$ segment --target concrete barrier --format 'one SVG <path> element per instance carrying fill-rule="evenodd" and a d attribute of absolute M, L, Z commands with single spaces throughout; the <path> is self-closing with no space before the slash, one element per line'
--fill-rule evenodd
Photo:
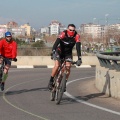
<path fill-rule="evenodd" d="M 96 66 L 96 77 L 95 84 L 97 88 L 100 92 L 104 93 L 109 96 L 120 99 L 120 71 L 112 70 L 110 70 L 107 68 L 99 66 Z"/>
<path fill-rule="evenodd" d="M 49 56 L 19 56 L 17 57 L 18 61 L 16 62 L 12 62 L 12 65 L 17 65 L 21 66 L 26 65 L 26 66 L 37 65 L 54 65 L 54 61 L 50 59 L 52 58 Z M 96 56 L 82 56 L 82 63 L 83 61 L 82 65 L 99 65 L 99 61 L 98 61 Z M 77 56 L 74 56 L 73 59 L 75 62 L 77 60 Z"/>

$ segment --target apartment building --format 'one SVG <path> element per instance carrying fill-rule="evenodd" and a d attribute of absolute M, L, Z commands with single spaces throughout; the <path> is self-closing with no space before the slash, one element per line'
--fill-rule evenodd
<path fill-rule="evenodd" d="M 120 30 L 120 23 L 118 24 L 113 24 L 109 26 L 111 30 L 112 29 L 116 29 Z"/>
<path fill-rule="evenodd" d="M 55 20 L 53 20 L 49 25 L 49 34 L 51 35 L 55 35 L 53 34 L 58 35 L 64 28 L 65 30 L 65 26 L 60 23 L 59 21 Z"/>
<path fill-rule="evenodd" d="M 6 31 L 10 31 L 12 33 L 13 37 L 21 36 L 25 36 L 25 29 L 24 28 L 20 28 L 16 22 L 12 21 L 11 21 L 6 24 L 0 25 L 0 38 L 4 37 L 4 35 Z"/>
<path fill-rule="evenodd" d="M 45 34 L 49 34 L 49 27 L 41 27 L 40 29 L 40 33 Z"/>
<path fill-rule="evenodd" d="M 32 29 L 30 25 L 29 24 L 28 22 L 27 24 L 21 25 L 20 28 L 24 28 L 26 33 L 26 36 L 30 36 L 31 34 Z"/>
<path fill-rule="evenodd" d="M 80 28 L 81 30 L 82 35 L 83 34 L 87 34 L 92 36 L 94 38 L 102 38 L 100 37 L 104 36 L 105 30 L 105 26 L 103 25 L 101 25 L 89 23 L 90 24 L 81 24 Z"/>
<path fill-rule="evenodd" d="M 47 34 L 52 35 L 57 35 L 61 32 L 67 28 L 58 21 L 57 20 L 53 20 L 49 25 L 48 27 L 41 27 L 40 29 L 40 33 L 42 34 L 44 34 L 49 35 Z"/>
<path fill-rule="evenodd" d="M 18 23 L 14 22 L 15 21 L 11 21 L 7 23 L 7 28 L 18 28 Z"/>

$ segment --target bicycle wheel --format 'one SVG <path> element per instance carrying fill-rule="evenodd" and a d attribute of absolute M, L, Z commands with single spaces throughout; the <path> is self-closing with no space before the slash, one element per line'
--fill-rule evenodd
<path fill-rule="evenodd" d="M 0 69 L 0 83 L 2 80 L 2 76 L 3 72 L 1 68 Z"/>
<path fill-rule="evenodd" d="M 55 100 L 56 92 L 56 80 L 58 76 L 58 74 L 54 77 L 54 81 L 53 86 L 54 86 L 51 91 L 50 96 L 50 100 L 53 101 Z"/>
<path fill-rule="evenodd" d="M 53 101 L 55 100 L 56 92 L 54 89 L 52 92 L 51 90 L 50 100 Z"/>
<path fill-rule="evenodd" d="M 64 73 L 63 77 L 60 84 L 59 88 L 56 89 L 56 99 L 55 97 L 56 104 L 60 104 L 60 102 L 62 98 L 65 88 L 66 84 L 66 74 Z"/>

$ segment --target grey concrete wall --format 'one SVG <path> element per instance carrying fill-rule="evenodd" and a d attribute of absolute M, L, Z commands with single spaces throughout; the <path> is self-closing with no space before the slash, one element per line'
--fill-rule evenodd
<path fill-rule="evenodd" d="M 99 91 L 104 93 L 109 96 L 120 99 L 120 71 L 112 70 L 110 70 L 104 67 L 98 66 L 96 68 L 96 77 L 95 84 Z"/>
<path fill-rule="evenodd" d="M 52 58 L 49 56 L 19 56 L 17 57 L 18 61 L 16 62 L 12 62 L 12 65 L 53 65 L 54 63 L 54 61 L 50 59 Z M 99 65 L 99 64 L 98 60 L 96 56 L 82 56 L 82 63 L 83 61 L 82 65 Z M 77 56 L 74 56 L 73 59 L 75 62 L 77 60 Z"/>

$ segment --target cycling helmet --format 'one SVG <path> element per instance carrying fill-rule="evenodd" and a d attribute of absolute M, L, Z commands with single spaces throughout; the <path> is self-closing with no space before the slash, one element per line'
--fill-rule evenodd
<path fill-rule="evenodd" d="M 5 37 L 7 37 L 12 36 L 11 31 L 10 33 L 9 31 L 5 33 Z"/>

